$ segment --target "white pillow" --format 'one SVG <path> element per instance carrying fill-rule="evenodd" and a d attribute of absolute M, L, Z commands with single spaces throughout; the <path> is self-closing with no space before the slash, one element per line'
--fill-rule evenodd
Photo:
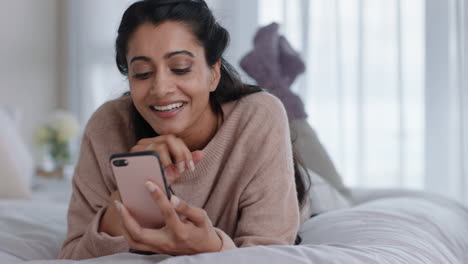
<path fill-rule="evenodd" d="M 2 124 L 2 128 L 0 132 L 0 198 L 15 199 L 27 199 L 31 197 L 31 184 L 34 166 L 34 162 L 32 157 L 21 137 L 14 121 L 4 108 L 0 108 L 0 124 Z"/>

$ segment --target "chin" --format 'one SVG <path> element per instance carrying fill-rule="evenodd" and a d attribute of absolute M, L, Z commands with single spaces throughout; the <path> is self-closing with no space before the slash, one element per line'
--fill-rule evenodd
<path fill-rule="evenodd" d="M 159 135 L 170 135 L 168 134 L 176 135 L 176 136 L 180 134 L 184 131 L 184 128 L 178 127 L 172 127 L 158 128 L 154 128 L 153 126 L 153 128 L 157 133 Z"/>

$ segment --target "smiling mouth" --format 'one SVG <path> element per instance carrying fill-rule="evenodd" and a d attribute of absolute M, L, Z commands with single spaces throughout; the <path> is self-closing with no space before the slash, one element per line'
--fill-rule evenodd
<path fill-rule="evenodd" d="M 156 111 L 159 112 L 169 112 L 183 107 L 186 103 L 180 102 L 181 103 L 176 103 L 164 106 L 158 106 L 154 105 L 150 106 L 151 109 Z"/>

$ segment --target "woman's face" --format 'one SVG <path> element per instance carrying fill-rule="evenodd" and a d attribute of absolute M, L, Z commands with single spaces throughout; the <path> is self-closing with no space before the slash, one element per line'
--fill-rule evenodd
<path fill-rule="evenodd" d="M 206 62 L 204 49 L 198 42 L 186 25 L 175 22 L 165 22 L 156 26 L 149 23 L 139 26 L 130 39 L 128 45 L 127 61 L 129 69 L 128 74 L 131 96 L 135 106 L 139 112 L 159 135 L 172 134 L 182 137 L 186 137 L 212 127 L 208 122 L 212 122 L 214 114 L 209 103 L 209 94 L 216 89 L 220 76 L 220 64 L 218 63 L 211 67 Z"/>

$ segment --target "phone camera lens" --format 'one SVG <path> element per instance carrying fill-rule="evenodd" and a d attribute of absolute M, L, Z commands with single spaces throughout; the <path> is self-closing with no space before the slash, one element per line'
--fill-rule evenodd
<path fill-rule="evenodd" d="M 113 161 L 114 166 L 119 167 L 123 167 L 128 165 L 128 161 L 126 160 L 117 160 Z"/>

